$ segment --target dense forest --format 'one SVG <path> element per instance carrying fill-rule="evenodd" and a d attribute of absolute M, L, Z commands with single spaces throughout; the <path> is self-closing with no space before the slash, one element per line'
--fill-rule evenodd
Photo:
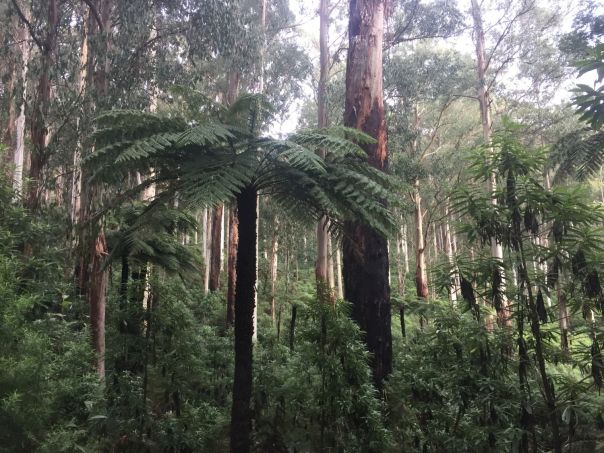
<path fill-rule="evenodd" d="M 0 0 L 0 452 L 511 452 L 604 452 L 604 7 L 596 0 Z"/>

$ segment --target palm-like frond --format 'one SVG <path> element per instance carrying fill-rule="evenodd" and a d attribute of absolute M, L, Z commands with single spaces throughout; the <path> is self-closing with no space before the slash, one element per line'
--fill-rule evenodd
<path fill-rule="evenodd" d="M 293 216 L 308 221 L 327 216 L 332 220 L 332 228 L 338 229 L 344 220 L 362 220 L 386 235 L 394 223 L 386 207 L 393 186 L 389 176 L 365 163 L 367 157 L 361 145 L 374 143 L 373 139 L 359 131 L 342 127 L 305 131 L 293 134 L 283 141 L 256 135 L 270 114 L 270 109 L 263 97 L 248 95 L 241 98 L 223 115 L 228 124 L 209 122 L 188 124 L 182 119 L 131 111 L 108 112 L 98 118 L 97 151 L 85 161 L 94 171 L 94 177 L 106 182 L 122 183 L 125 177 L 136 172 L 152 175 L 128 193 L 133 194 L 152 183 L 157 185 L 158 195 L 147 211 L 151 212 L 158 206 L 171 203 L 176 196 L 183 207 L 196 207 L 214 205 L 232 200 L 246 187 L 254 186 L 259 191 L 270 194 Z M 130 248 L 151 255 L 151 245 L 137 236 L 130 236 Z M 321 150 L 329 151 L 325 161 L 316 153 Z"/>
<path fill-rule="evenodd" d="M 550 161 L 553 166 L 557 166 L 556 176 L 554 181 L 558 182 L 571 176 L 577 176 L 579 179 L 584 180 L 598 171 L 604 163 L 604 131 L 594 132 L 588 129 L 582 129 L 566 135 L 561 140 L 556 143 L 552 149 Z"/>
<path fill-rule="evenodd" d="M 565 136 L 555 145 L 552 154 L 554 162 L 560 165 L 555 179 L 560 180 L 574 174 L 580 179 L 585 179 L 598 171 L 604 163 L 604 132 L 601 128 L 604 124 L 604 85 L 594 88 L 584 84 L 579 84 L 574 90 L 573 103 L 581 120 L 588 124 L 589 128 L 576 131 Z M 597 82 L 601 82 L 604 78 L 604 43 L 594 47 L 589 58 L 576 64 L 580 75 L 593 71 L 597 71 Z"/>
<path fill-rule="evenodd" d="M 199 267 L 199 256 L 191 247 L 181 244 L 178 239 L 178 234 L 184 234 L 193 233 L 197 228 L 197 223 L 193 215 L 183 210 L 172 208 L 166 205 L 156 204 L 150 207 L 140 203 L 126 207 L 119 212 L 120 221 L 116 228 L 107 230 L 107 238 L 110 252 L 106 260 L 106 265 L 126 255 L 131 263 L 142 265 L 149 263 L 153 264 L 168 272 L 182 274 L 196 271 Z"/>

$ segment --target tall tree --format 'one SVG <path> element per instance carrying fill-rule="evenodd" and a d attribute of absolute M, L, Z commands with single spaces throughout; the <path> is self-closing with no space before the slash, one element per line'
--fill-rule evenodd
<path fill-rule="evenodd" d="M 16 0 L 13 0 L 13 4 L 24 24 L 28 27 L 31 37 L 39 49 L 41 61 L 32 110 L 31 133 L 32 148 L 30 158 L 29 174 L 30 182 L 26 202 L 29 209 L 33 211 L 37 210 L 40 200 L 43 171 L 48 159 L 47 149 L 48 119 L 51 97 L 51 79 L 53 75 L 53 61 L 57 44 L 57 39 L 60 17 L 60 4 L 55 0 L 49 0 L 47 4 L 47 13 L 45 30 L 43 38 L 38 37 L 31 23 L 20 8 Z"/>
<path fill-rule="evenodd" d="M 487 58 L 485 47 L 485 37 L 481 10 L 477 0 L 472 0 L 472 15 L 474 27 L 474 36 L 476 52 L 478 85 L 477 86 L 477 96 L 480 107 L 481 120 L 483 133 L 484 146 L 491 147 L 492 130 L 491 109 L 491 104 L 489 86 L 486 78 L 489 62 Z M 511 326 L 511 315 L 509 311 L 507 298 L 505 292 L 505 278 L 503 266 L 503 248 L 500 242 L 495 238 L 491 238 L 491 256 L 495 260 L 494 273 L 499 275 L 494 276 L 495 281 L 501 282 L 497 291 L 494 291 L 493 300 L 493 304 L 496 310 L 500 325 Z M 497 175 L 493 172 L 489 178 L 489 189 L 492 194 L 491 202 L 495 207 L 498 202 L 494 194 L 497 187 Z"/>
<path fill-rule="evenodd" d="M 319 10 L 320 32 L 319 39 L 320 61 L 320 72 L 318 86 L 318 119 L 317 124 L 319 128 L 327 127 L 328 123 L 327 98 L 327 86 L 329 74 L 329 0 L 320 0 Z M 317 225 L 317 258 L 315 271 L 317 283 L 326 285 L 328 277 L 329 252 L 328 241 L 328 227 L 326 219 L 321 219 Z M 325 150 L 320 150 L 319 153 L 325 159 Z"/>
<path fill-rule="evenodd" d="M 79 287 L 81 294 L 87 298 L 89 305 L 93 347 L 96 355 L 96 371 L 100 378 L 104 380 L 105 370 L 105 312 L 108 272 L 104 265 L 108 251 L 102 223 L 95 212 L 101 203 L 101 189 L 98 184 L 91 182 L 91 170 L 81 173 L 82 183 L 80 210 L 80 233 L 79 240 L 80 254 L 78 270 Z M 86 54 L 88 58 L 87 64 L 88 68 L 83 75 L 88 78 L 87 87 L 92 90 L 93 100 L 88 107 L 93 111 L 108 96 L 108 82 L 109 60 L 108 52 L 113 0 L 97 0 L 88 3 L 88 24 L 85 28 L 84 44 L 88 46 Z M 93 39 L 97 40 L 95 52 L 92 51 L 90 43 Z"/>
<path fill-rule="evenodd" d="M 392 351 L 390 289 L 388 284 L 389 264 L 387 241 L 383 235 L 364 223 L 350 220 L 346 225 L 343 246 L 344 297 L 352 303 L 352 316 L 364 333 L 364 338 L 371 355 L 371 364 L 375 386 L 381 390 L 385 379 L 392 370 Z M 375 143 L 362 145 L 371 166 L 383 171 L 388 170 L 387 131 L 384 111 L 382 58 L 385 0 L 349 0 L 349 42 L 347 59 L 344 125 L 361 130 L 375 139 Z"/>

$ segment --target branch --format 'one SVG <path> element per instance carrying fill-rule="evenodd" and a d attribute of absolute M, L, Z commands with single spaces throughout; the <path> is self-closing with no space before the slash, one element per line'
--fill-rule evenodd
<path fill-rule="evenodd" d="M 99 27 L 99 29 L 102 33 L 104 30 L 104 25 L 99 13 L 96 7 L 92 1 L 93 0 L 82 0 L 89 8 L 91 13 L 92 13 Z"/>
<path fill-rule="evenodd" d="M 12 0 L 12 3 L 17 13 L 21 20 L 27 27 L 30 35 L 33 40 L 41 52 L 44 53 L 45 47 L 36 35 L 32 25 L 26 17 L 18 5 L 16 0 Z"/>
<path fill-rule="evenodd" d="M 435 127 L 431 135 L 430 140 L 428 144 L 424 149 L 421 154 L 419 160 L 423 160 L 426 156 L 427 151 L 430 149 L 440 128 L 442 119 L 445 112 L 454 101 L 454 98 L 449 98 L 446 102 L 441 109 L 437 118 Z"/>
<path fill-rule="evenodd" d="M 528 5 L 525 9 L 521 9 L 508 23 L 507 25 L 500 35 L 487 60 L 485 66 L 485 72 L 488 70 L 491 60 L 495 54 L 496 50 L 510 31 L 512 26 L 517 19 L 531 11 L 534 7 L 535 3 L 534 1 Z"/>

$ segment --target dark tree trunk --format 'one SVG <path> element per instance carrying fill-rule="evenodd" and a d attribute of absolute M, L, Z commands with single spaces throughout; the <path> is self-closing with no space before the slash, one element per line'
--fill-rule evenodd
<path fill-rule="evenodd" d="M 120 303 L 122 304 L 122 308 L 125 308 L 127 302 L 128 292 L 129 269 L 129 265 L 128 256 L 126 252 L 122 256 L 122 263 L 121 274 L 119 296 L 120 294 Z"/>
<path fill-rule="evenodd" d="M 228 256 L 227 271 L 228 277 L 227 300 L 227 326 L 233 326 L 235 321 L 235 296 L 237 276 L 236 266 L 237 262 L 237 251 L 239 239 L 239 221 L 236 207 L 234 207 L 230 210 L 229 229 L 229 239 Z"/>
<path fill-rule="evenodd" d="M 221 253 L 222 231 L 223 207 L 222 205 L 215 208 L 213 212 L 211 240 L 210 276 L 209 283 L 209 291 L 217 291 L 220 287 L 220 271 Z"/>
<path fill-rule="evenodd" d="M 256 248 L 257 192 L 255 188 L 249 187 L 241 192 L 237 199 L 237 206 L 239 221 L 239 241 L 237 251 L 237 276 L 235 298 L 235 366 L 230 434 L 230 452 L 245 453 L 251 451 L 251 424 L 252 412 L 250 407 L 252 392 L 252 355 L 253 317 L 255 301 L 256 267 Z"/>
<path fill-rule="evenodd" d="M 368 350 L 372 354 L 371 363 L 375 385 L 378 389 L 382 388 L 384 380 L 392 369 L 391 312 L 388 276 L 389 268 L 387 242 L 385 238 L 368 226 L 355 222 L 347 222 L 343 245 L 344 295 L 353 305 L 352 316 L 363 331 Z M 344 119 L 345 126 L 359 129 L 376 139 L 376 144 L 362 145 L 367 153 L 369 164 L 384 171 L 388 168 L 387 133 L 384 113 L 382 79 L 382 54 L 384 11 L 384 0 L 349 0 L 349 41 L 346 78 L 346 95 Z"/>
<path fill-rule="evenodd" d="M 297 305 L 293 304 L 292 309 L 290 324 L 289 341 L 290 350 L 294 351 L 295 339 L 295 329 L 297 313 Z"/>

